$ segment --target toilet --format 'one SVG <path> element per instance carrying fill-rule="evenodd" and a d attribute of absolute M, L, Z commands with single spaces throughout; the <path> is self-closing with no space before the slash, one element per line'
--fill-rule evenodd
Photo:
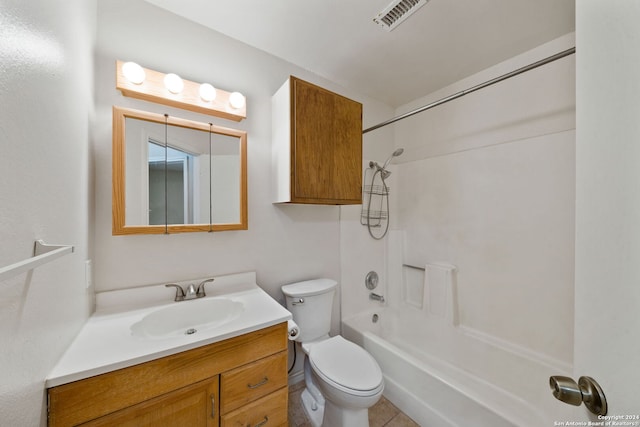
<path fill-rule="evenodd" d="M 291 312 L 300 331 L 296 341 L 300 342 L 305 355 L 304 366 L 305 389 L 302 394 L 302 401 L 305 412 L 314 427 L 368 427 L 368 408 L 374 405 L 381 397 L 384 387 L 384 383 L 381 370 L 374 358 L 364 349 L 338 335 L 330 338 L 329 334 L 331 323 L 332 305 L 337 283 L 330 279 L 316 279 L 282 286 L 282 291 L 285 296 L 287 309 Z"/>

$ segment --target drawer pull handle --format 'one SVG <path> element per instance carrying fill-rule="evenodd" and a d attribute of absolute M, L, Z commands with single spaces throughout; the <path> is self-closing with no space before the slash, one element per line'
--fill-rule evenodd
<path fill-rule="evenodd" d="M 212 407 L 211 414 L 211 418 L 215 419 L 216 417 L 216 411 L 215 400 L 215 396 L 216 395 L 212 394 L 210 396 Z"/>
<path fill-rule="evenodd" d="M 268 421 L 268 417 L 266 416 L 265 416 L 263 421 L 262 421 L 259 423 L 254 426 L 256 427 L 260 427 L 266 425 Z"/>
<path fill-rule="evenodd" d="M 263 380 L 258 383 L 251 385 L 253 384 L 247 384 L 247 387 L 251 389 L 255 389 L 267 383 L 268 381 L 268 377 L 265 376 Z"/>

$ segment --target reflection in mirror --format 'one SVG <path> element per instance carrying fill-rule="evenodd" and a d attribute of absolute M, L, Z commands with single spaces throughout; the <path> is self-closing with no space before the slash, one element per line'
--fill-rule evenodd
<path fill-rule="evenodd" d="M 247 229 L 246 192 L 246 132 L 211 125 L 157 114 L 114 107 L 113 208 L 113 234 L 169 233 L 174 232 L 234 230 Z"/>
<path fill-rule="evenodd" d="M 148 140 L 148 196 L 143 199 L 148 201 L 148 213 L 145 218 L 148 225 L 178 224 L 195 224 L 209 221 L 201 219 L 201 213 L 197 207 L 201 205 L 197 190 L 200 186 L 194 182 L 194 169 L 202 157 L 170 146 L 165 147 L 152 140 Z M 167 191 L 165 195 L 165 183 Z"/>
<path fill-rule="evenodd" d="M 128 116 L 125 120 L 126 162 L 125 186 L 126 202 L 126 225 L 208 224 L 210 220 L 209 209 L 210 188 L 209 179 L 210 156 L 209 131 L 205 131 L 146 121 Z M 221 177 L 225 182 L 232 182 L 233 191 L 237 191 L 238 174 Z M 239 222 L 239 204 L 233 207 L 236 215 L 230 222 Z M 235 161 L 239 162 L 239 153 L 236 149 Z M 239 138 L 232 137 L 237 147 Z M 212 136 L 212 144 L 217 144 Z"/>

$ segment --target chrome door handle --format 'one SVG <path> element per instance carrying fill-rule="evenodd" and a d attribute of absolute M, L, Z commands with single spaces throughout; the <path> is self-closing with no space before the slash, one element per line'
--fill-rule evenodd
<path fill-rule="evenodd" d="M 606 398 L 600 386 L 593 378 L 584 376 L 580 377 L 577 384 L 572 378 L 561 376 L 552 376 L 549 380 L 550 387 L 554 396 L 559 400 L 575 406 L 580 406 L 583 402 L 589 411 L 597 415 L 606 415 L 607 411 L 607 405 Z"/>

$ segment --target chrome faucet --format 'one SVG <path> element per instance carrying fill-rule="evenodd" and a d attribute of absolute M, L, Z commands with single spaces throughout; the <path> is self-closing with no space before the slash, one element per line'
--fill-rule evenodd
<path fill-rule="evenodd" d="M 165 287 L 175 287 L 176 289 L 176 294 L 174 300 L 174 301 L 178 302 L 179 301 L 183 301 L 185 298 L 185 293 L 182 287 L 176 284 L 166 284 Z"/>
<path fill-rule="evenodd" d="M 176 294 L 174 300 L 176 302 L 193 299 L 205 297 L 206 296 L 205 289 L 205 284 L 214 281 L 214 277 L 203 281 L 196 287 L 192 284 L 189 284 L 186 291 L 179 285 L 173 283 L 164 285 L 167 287 L 176 287 Z"/>
<path fill-rule="evenodd" d="M 203 281 L 198 285 L 196 293 L 196 297 L 199 298 L 204 297 L 206 296 L 205 289 L 205 284 L 211 282 L 212 282 L 216 279 L 212 278 L 211 278 Z"/>
<path fill-rule="evenodd" d="M 381 302 L 382 303 L 386 302 L 384 296 L 371 292 L 369 296 L 369 299 Z"/>
<path fill-rule="evenodd" d="M 187 300 L 197 298 L 197 294 L 196 289 L 193 284 L 189 284 L 185 292 L 184 300 Z"/>

